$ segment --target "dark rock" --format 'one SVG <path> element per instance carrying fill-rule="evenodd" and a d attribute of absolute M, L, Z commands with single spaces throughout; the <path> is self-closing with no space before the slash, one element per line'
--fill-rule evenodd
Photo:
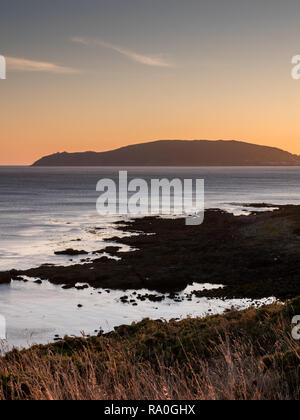
<path fill-rule="evenodd" d="M 13 275 L 12 280 L 17 281 L 24 281 L 24 278 L 20 276 L 14 276 Z"/>
<path fill-rule="evenodd" d="M 79 251 L 80 250 L 75 250 L 70 248 L 63 251 L 57 251 L 53 254 L 58 255 L 74 256 L 83 255 L 88 255 L 88 252 L 87 252 L 83 250 Z"/>
<path fill-rule="evenodd" d="M 87 285 L 83 285 L 79 286 L 75 286 L 75 288 L 78 290 L 82 290 L 87 289 L 90 287 Z"/>
<path fill-rule="evenodd" d="M 66 284 L 68 285 L 63 285 L 62 288 L 63 289 L 67 290 L 68 289 L 74 288 L 74 285 L 70 284 Z"/>
<path fill-rule="evenodd" d="M 117 256 L 122 248 L 123 247 L 117 246 L 109 246 L 105 248 L 100 250 L 95 251 L 94 250 L 92 254 L 95 255 L 106 253 L 107 253 L 113 256 Z"/>
<path fill-rule="evenodd" d="M 138 249 L 132 252 L 122 253 L 122 259 L 117 261 L 106 257 L 100 257 L 88 263 L 63 267 L 45 266 L 23 271 L 14 270 L 9 273 L 0 273 L 0 282 L 10 282 L 12 273 L 16 276 L 28 276 L 48 280 L 54 284 L 74 286 L 78 283 L 86 283 L 94 288 L 128 290 L 148 289 L 154 292 L 159 292 L 178 302 L 183 299 L 177 294 L 193 283 L 205 283 L 224 284 L 225 288 L 192 292 L 195 297 L 242 298 L 252 298 L 257 299 L 272 296 L 282 299 L 288 299 L 300 294 L 300 257 L 299 236 L 295 233 L 300 227 L 300 206 L 278 206 L 280 210 L 258 213 L 254 215 L 236 217 L 223 211 L 214 209 L 206 211 L 204 223 L 199 226 L 186 226 L 184 219 L 165 219 L 152 217 L 140 218 L 115 226 L 126 233 L 143 232 L 138 236 L 118 238 L 119 243 Z M 141 301 L 149 297 L 139 296 Z M 153 299 L 158 299 L 155 293 Z"/>
<path fill-rule="evenodd" d="M 11 273 L 7 272 L 0 272 L 0 284 L 7 284 L 11 283 L 12 278 Z"/>

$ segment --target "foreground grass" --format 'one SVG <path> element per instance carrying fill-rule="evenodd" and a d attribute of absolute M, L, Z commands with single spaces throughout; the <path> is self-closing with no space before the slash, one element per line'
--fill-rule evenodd
<path fill-rule="evenodd" d="M 69 338 L 48 346 L 36 346 L 28 350 L 20 352 L 15 350 L 0 359 L 0 399 L 47 399 L 51 400 L 66 399 L 171 399 L 242 399 L 246 400 L 281 399 L 300 399 L 300 342 L 291 338 L 291 321 L 294 315 L 300 314 L 300 297 L 284 305 L 275 304 L 259 309 L 251 309 L 240 312 L 233 311 L 221 316 L 214 316 L 203 319 L 189 319 L 178 322 L 172 321 L 168 323 L 146 320 L 131 326 L 120 326 L 115 332 L 98 337 L 73 339 Z"/>

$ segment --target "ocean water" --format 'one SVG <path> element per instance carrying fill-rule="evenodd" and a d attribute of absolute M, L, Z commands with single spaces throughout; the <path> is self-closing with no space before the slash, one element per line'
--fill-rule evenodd
<path fill-rule="evenodd" d="M 78 261 L 79 257 L 70 258 L 63 256 L 55 256 L 54 252 L 68 248 L 83 249 L 89 252 L 110 245 L 102 240 L 119 234 L 112 223 L 120 217 L 99 216 L 96 211 L 96 201 L 99 195 L 96 190 L 96 183 L 103 178 L 118 178 L 118 171 L 126 168 L 54 168 L 0 167 L 0 271 L 22 268 L 30 268 L 46 263 L 66 265 Z M 44 284 L 39 286 L 31 282 L 18 284 L 14 282 L 9 286 L 5 285 L 0 287 L 0 314 L 7 317 L 9 343 L 24 346 L 53 339 L 53 334 L 71 333 L 78 334 L 84 330 L 90 332 L 99 327 L 110 328 L 121 323 L 140 319 L 142 315 L 168 318 L 204 314 L 209 303 L 212 312 L 218 312 L 233 303 L 210 302 L 200 301 L 184 302 L 183 306 L 164 302 L 159 304 L 141 303 L 137 308 L 131 307 L 123 311 L 124 305 L 118 302 L 118 292 L 91 295 L 92 291 L 63 291 L 58 287 Z M 206 168 L 128 168 L 129 178 L 142 178 L 148 180 L 155 178 L 170 178 L 193 179 L 200 178 L 205 180 L 205 208 L 221 208 L 239 215 L 250 211 L 242 205 L 246 203 L 291 204 L 300 204 L 300 167 L 234 167 L 219 168 Z M 89 296 L 91 313 L 85 314 L 84 308 L 81 313 L 75 304 L 81 295 L 84 300 Z M 234 303 L 243 307 L 243 303 Z M 78 318 L 83 325 L 78 325 Z M 80 318 L 75 317 L 80 312 Z"/>
<path fill-rule="evenodd" d="M 7 339 L 2 344 L 3 350 L 15 347 L 28 347 L 33 344 L 46 344 L 54 340 L 56 334 L 60 337 L 68 336 L 95 335 L 100 329 L 105 332 L 111 331 L 116 326 L 140 321 L 145 318 L 168 320 L 173 319 L 180 319 L 188 317 L 200 317 L 211 314 L 220 314 L 229 309 L 234 308 L 239 310 L 244 309 L 252 305 L 258 306 L 274 302 L 274 298 L 263 299 L 253 302 L 249 299 L 231 299 L 227 300 L 217 299 L 197 298 L 193 296 L 191 302 L 185 299 L 178 303 L 168 298 L 161 302 L 139 301 L 137 306 L 120 302 L 120 298 L 125 295 L 134 298 L 133 291 L 109 291 L 90 288 L 82 290 L 73 289 L 65 290 L 58 286 L 45 282 L 41 285 L 35 284 L 33 278 L 26 283 L 14 280 L 11 285 L 0 285 L 0 311 L 7 319 Z M 183 297 L 195 290 L 207 290 L 220 287 L 217 285 L 205 284 L 203 285 L 195 284 L 188 287 L 177 296 Z M 138 293 L 144 294 L 150 292 L 146 290 L 139 290 Z M 0 352 L 1 354 L 1 339 L 0 341 Z M 78 308 L 79 303 L 82 307 Z"/>
<path fill-rule="evenodd" d="M 99 194 L 96 190 L 98 180 L 106 177 L 117 179 L 119 168 L 40 168 L 18 167 L 0 167 L 0 271 L 16 268 L 29 268 L 45 263 L 68 264 L 66 257 L 56 257 L 53 252 L 69 247 L 82 249 L 83 245 L 87 251 L 101 249 L 103 237 L 115 236 L 113 222 L 119 218 L 98 216 L 96 209 L 96 201 Z M 250 168 L 128 168 L 129 178 L 139 177 L 148 180 L 152 178 L 200 178 L 205 180 L 205 208 L 221 208 L 239 215 L 248 210 L 242 207 L 242 203 L 300 204 L 300 167 L 270 168 Z M 94 227 L 103 228 L 95 233 Z M 82 239 L 82 243 L 75 243 L 76 239 Z"/>

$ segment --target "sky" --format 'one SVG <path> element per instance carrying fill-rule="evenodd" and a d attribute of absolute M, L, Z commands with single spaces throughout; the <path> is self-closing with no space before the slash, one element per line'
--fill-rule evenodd
<path fill-rule="evenodd" d="M 6 58 L 7 79 L 0 82 L 0 165 L 29 165 L 42 156 L 63 151 L 104 151 L 131 144 L 161 139 L 234 139 L 278 147 L 300 155 L 300 81 L 291 77 L 292 57 L 300 54 L 300 0 L 183 0 L 0 0 L 0 54 Z"/>

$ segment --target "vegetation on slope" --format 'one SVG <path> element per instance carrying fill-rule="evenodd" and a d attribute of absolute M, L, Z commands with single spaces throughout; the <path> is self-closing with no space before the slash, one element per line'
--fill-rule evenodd
<path fill-rule="evenodd" d="M 284 305 L 275 304 L 259 309 L 252 308 L 241 312 L 233 311 L 220 316 L 213 316 L 202 319 L 188 319 L 178 322 L 174 321 L 168 322 L 145 320 L 136 324 L 116 328 L 114 332 L 89 338 L 66 338 L 60 342 L 46 346 L 35 346 L 28 350 L 20 351 L 15 350 L 0 359 L 0 399 L 185 399 L 299 399 L 300 385 L 300 342 L 293 339 L 291 335 L 293 317 L 300 313 L 300 296 Z"/>

